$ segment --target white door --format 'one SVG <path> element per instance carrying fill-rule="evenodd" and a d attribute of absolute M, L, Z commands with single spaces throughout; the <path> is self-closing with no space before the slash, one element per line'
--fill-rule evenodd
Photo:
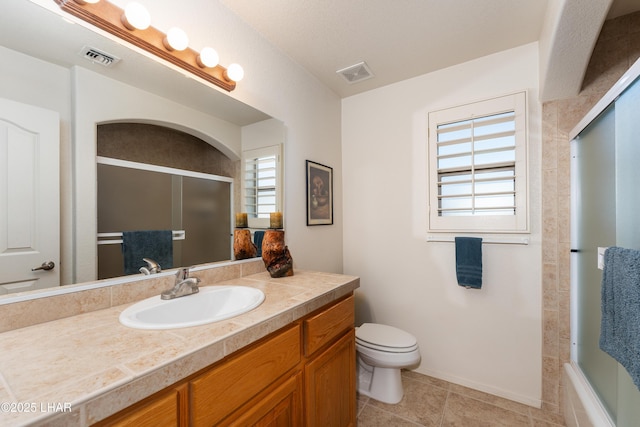
<path fill-rule="evenodd" d="M 59 258 L 60 246 L 59 225 L 59 116 L 56 112 L 0 98 L 0 294 L 18 292 L 55 286 L 59 286 Z M 31 270 L 45 264 L 43 269 Z"/>

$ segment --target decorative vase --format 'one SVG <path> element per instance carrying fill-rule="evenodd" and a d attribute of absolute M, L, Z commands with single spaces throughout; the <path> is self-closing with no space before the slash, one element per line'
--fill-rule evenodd
<path fill-rule="evenodd" d="M 255 245 L 251 239 L 251 234 L 250 230 L 246 229 L 234 229 L 234 241 L 233 246 L 235 259 L 238 260 L 252 258 L 256 257 L 257 253 L 257 249 Z"/>
<path fill-rule="evenodd" d="M 287 246 L 284 244 L 284 230 L 274 230 L 270 229 L 265 231 L 262 246 L 262 258 L 265 265 L 272 278 L 289 276 L 293 276 L 293 261 Z"/>

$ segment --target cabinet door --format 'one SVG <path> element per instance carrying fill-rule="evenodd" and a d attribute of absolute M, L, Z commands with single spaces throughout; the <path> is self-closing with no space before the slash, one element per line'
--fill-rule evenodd
<path fill-rule="evenodd" d="M 296 325 L 218 365 L 194 380 L 190 382 L 191 417 L 192 427 L 206 427 L 217 424 L 253 398 L 299 364 L 301 356 L 300 343 L 300 325 Z"/>
<path fill-rule="evenodd" d="M 305 368 L 305 397 L 307 426 L 332 427 L 356 426 L 356 408 L 355 333 L 353 329 L 348 332 L 334 344 L 307 364 Z"/>
<path fill-rule="evenodd" d="M 256 402 L 250 402 L 247 409 L 243 408 L 238 411 L 241 415 L 236 418 L 232 417 L 228 420 L 221 423 L 222 426 L 235 426 L 244 427 L 248 426 L 259 427 L 282 427 L 301 426 L 303 417 L 302 410 L 302 375 L 299 373 L 290 378 L 271 392 L 265 397 Z"/>
<path fill-rule="evenodd" d="M 104 421 L 96 424 L 100 426 L 129 427 L 176 427 L 187 426 L 187 399 L 186 395 L 187 391 L 186 384 L 182 386 L 168 390 L 152 397 L 142 402 L 138 405 L 135 405 Z"/>

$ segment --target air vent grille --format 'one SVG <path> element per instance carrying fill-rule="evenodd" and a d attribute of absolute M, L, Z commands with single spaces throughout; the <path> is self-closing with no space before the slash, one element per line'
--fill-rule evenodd
<path fill-rule="evenodd" d="M 368 66 L 364 61 L 359 63 L 342 69 L 335 72 L 340 75 L 350 84 L 358 82 L 374 77 L 374 75 Z"/>
<path fill-rule="evenodd" d="M 98 49 L 88 46 L 84 46 L 80 53 L 80 55 L 89 60 L 93 62 L 104 66 L 109 67 L 115 64 L 120 61 L 120 58 L 102 51 Z"/>

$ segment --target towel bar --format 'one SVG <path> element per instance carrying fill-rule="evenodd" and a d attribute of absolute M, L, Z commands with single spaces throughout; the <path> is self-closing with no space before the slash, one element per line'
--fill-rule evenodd
<path fill-rule="evenodd" d="M 122 238 L 122 232 L 113 232 L 109 233 L 97 233 L 97 245 L 114 244 L 119 244 L 123 243 Z M 186 236 L 185 230 L 173 230 L 173 240 L 185 240 Z M 119 237 L 121 239 L 111 239 Z"/>
<path fill-rule="evenodd" d="M 506 244 L 529 245 L 529 238 L 520 238 L 512 239 L 502 238 L 504 239 L 494 238 L 496 239 L 483 237 L 483 244 Z M 453 237 L 427 236 L 427 242 L 455 242 L 455 238 Z"/>

